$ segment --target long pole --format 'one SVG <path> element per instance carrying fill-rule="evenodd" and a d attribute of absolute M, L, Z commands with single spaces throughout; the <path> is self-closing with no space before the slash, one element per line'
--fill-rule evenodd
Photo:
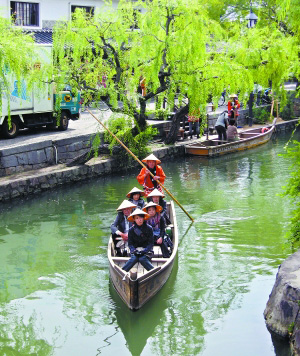
<path fill-rule="evenodd" d="M 272 100 L 272 102 L 270 114 L 270 121 L 272 118 L 274 107 L 274 100 Z M 277 105 L 277 110 L 278 110 L 278 106 Z M 278 111 L 277 112 L 277 117 L 278 115 Z"/>
<path fill-rule="evenodd" d="M 100 123 L 100 125 L 114 137 L 117 141 L 134 159 L 140 163 L 143 168 L 147 169 L 147 168 L 141 160 L 132 153 L 122 141 L 105 126 L 88 108 L 85 109 L 98 121 L 96 122 Z M 190 220 L 194 221 L 194 220 L 190 215 L 183 207 L 167 188 L 158 180 L 157 181 L 158 183 L 166 192 L 177 204 L 185 213 L 190 219 Z M 154 175 L 150 172 L 149 172 L 152 177 L 154 177 Z"/>

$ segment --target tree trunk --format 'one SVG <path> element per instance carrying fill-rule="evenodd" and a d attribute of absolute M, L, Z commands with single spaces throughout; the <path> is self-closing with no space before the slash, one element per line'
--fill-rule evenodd
<path fill-rule="evenodd" d="M 176 142 L 179 128 L 180 128 L 180 121 L 184 119 L 184 116 L 188 114 L 189 109 L 189 105 L 186 105 L 178 110 L 175 114 L 172 119 L 172 122 L 170 130 L 164 142 L 166 143 L 164 144 L 172 144 Z"/>
<path fill-rule="evenodd" d="M 145 130 L 147 125 L 146 118 L 146 100 L 145 100 L 142 98 L 139 99 L 140 107 L 140 114 L 138 115 L 137 122 L 139 126 L 139 128 L 143 131 Z"/>

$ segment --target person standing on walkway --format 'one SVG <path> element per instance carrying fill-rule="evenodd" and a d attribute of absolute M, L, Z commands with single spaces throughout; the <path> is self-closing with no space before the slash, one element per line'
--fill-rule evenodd
<path fill-rule="evenodd" d="M 147 167 L 145 168 L 143 167 L 137 177 L 138 182 L 143 186 L 146 197 L 148 196 L 148 194 L 152 192 L 155 188 L 162 192 L 162 189 L 158 183 L 157 180 L 159 180 L 161 184 L 165 184 L 164 183 L 166 177 L 164 172 L 161 166 L 158 165 L 162 162 L 152 154 L 151 154 L 141 161 L 145 162 Z M 154 177 L 150 176 L 150 172 L 152 173 Z"/>
<path fill-rule="evenodd" d="M 228 124 L 228 121 L 226 117 L 227 111 L 228 110 L 225 110 L 219 115 L 215 125 L 215 128 L 218 134 L 218 140 L 222 141 L 222 140 L 226 141 L 227 140 L 227 136 L 226 132 Z M 219 143 L 220 145 L 220 142 Z"/>
<path fill-rule="evenodd" d="M 196 135 L 198 139 L 199 137 L 199 132 L 200 134 L 199 125 L 200 117 L 200 113 L 199 109 L 191 112 L 191 114 L 187 115 L 189 126 L 189 135 L 191 140 L 193 137 L 193 126 L 194 128 L 194 132 Z"/>
<path fill-rule="evenodd" d="M 230 94 L 230 99 L 228 102 L 228 118 L 230 119 L 234 119 L 236 122 L 237 125 L 237 121 L 239 114 L 240 102 L 239 104 L 238 98 L 236 94 L 232 94 L 231 96 Z"/>

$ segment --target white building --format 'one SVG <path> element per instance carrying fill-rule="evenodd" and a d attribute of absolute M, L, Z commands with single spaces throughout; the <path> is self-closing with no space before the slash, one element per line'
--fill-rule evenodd
<path fill-rule="evenodd" d="M 74 11 L 78 8 L 83 8 L 89 13 L 94 14 L 101 10 L 105 2 L 99 0 L 51 0 L 19 1 L 0 0 L 0 15 L 8 18 L 12 15 L 15 19 L 15 26 L 21 26 L 26 29 L 31 30 L 39 30 L 52 29 L 56 21 L 62 20 L 66 21 L 70 20 Z M 117 0 L 112 1 L 116 4 Z"/>

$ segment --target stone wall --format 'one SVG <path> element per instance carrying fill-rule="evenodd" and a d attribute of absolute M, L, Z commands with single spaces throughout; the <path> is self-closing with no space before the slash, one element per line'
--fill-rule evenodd
<path fill-rule="evenodd" d="M 296 117 L 300 117 L 300 98 L 294 98 L 293 102 L 294 101 L 293 107 L 294 113 L 295 118 Z"/>
<path fill-rule="evenodd" d="M 274 286 L 271 293 L 264 312 L 264 315 L 268 329 L 279 337 L 285 338 L 290 340 L 293 355 L 300 355 L 300 273 L 300 250 L 299 250 L 284 261 L 279 268 Z"/>
<path fill-rule="evenodd" d="M 47 140 L 42 142 L 7 148 L 0 150 L 0 177 L 7 176 L 13 174 L 42 168 L 55 165 L 58 163 L 66 163 L 71 160 L 90 149 L 93 137 L 90 135 L 84 135 L 67 139 L 57 140 Z"/>
<path fill-rule="evenodd" d="M 69 184 L 110 174 L 119 173 L 120 171 L 120 164 L 117 160 L 109 159 L 102 159 L 100 157 L 92 159 L 85 164 L 71 167 L 67 167 L 63 164 L 55 166 L 43 168 L 36 171 L 32 171 L 4 178 L 0 178 L 0 201 L 8 201 L 17 197 L 23 197 L 32 194 L 36 194 L 46 190 L 52 189 L 58 186 Z M 179 146 L 172 146 L 158 149 L 153 151 L 153 152 L 158 158 L 163 159 L 182 156 L 185 154 L 185 149 L 183 145 Z M 140 165 L 135 160 L 131 167 L 127 166 L 126 169 Z"/>

